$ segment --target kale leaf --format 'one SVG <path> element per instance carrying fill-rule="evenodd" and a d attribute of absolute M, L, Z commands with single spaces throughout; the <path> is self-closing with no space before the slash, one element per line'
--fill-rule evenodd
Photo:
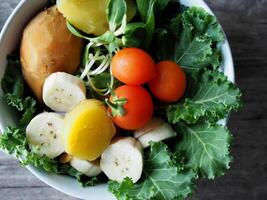
<path fill-rule="evenodd" d="M 229 81 L 223 73 L 216 70 L 216 71 L 205 70 L 199 73 L 189 81 L 188 80 L 189 84 L 185 99 L 175 104 L 168 106 L 167 115 L 169 122 L 174 123 L 174 124 L 181 121 L 191 124 L 195 123 L 201 119 L 211 122 L 216 122 L 221 119 L 227 116 L 231 110 L 236 110 L 240 108 L 241 102 L 240 103 L 241 92 L 236 85 Z"/>
<path fill-rule="evenodd" d="M 229 164 L 233 158 L 230 155 L 229 149 L 232 137 L 228 129 L 224 127 L 217 124 L 213 125 L 206 123 L 200 123 L 192 125 L 188 125 L 181 123 L 175 126 L 178 133 L 182 134 L 182 140 L 176 144 L 176 152 L 185 152 L 186 157 L 188 160 L 187 167 L 191 168 L 199 173 L 200 177 L 206 177 L 210 179 L 213 179 L 224 174 L 225 169 L 229 169 Z"/>
<path fill-rule="evenodd" d="M 24 126 L 28 124 L 33 117 L 34 114 L 36 110 L 36 100 L 29 96 L 25 97 L 25 91 L 24 82 L 21 70 L 21 66 L 20 62 L 16 56 L 8 56 L 8 62 L 4 77 L 1 82 L 1 85 L 6 98 L 7 104 L 15 108 L 20 113 L 21 117 L 20 122 L 20 126 Z"/>
<path fill-rule="evenodd" d="M 192 7 L 185 10 L 185 11 L 173 18 L 166 24 L 156 30 L 155 38 L 156 46 L 157 51 L 156 52 L 158 60 L 171 60 L 181 65 L 188 73 L 197 71 L 203 68 L 208 67 L 217 68 L 220 64 L 220 54 L 217 45 L 224 40 L 224 35 L 220 25 L 215 17 L 207 13 L 203 8 Z"/>
<path fill-rule="evenodd" d="M 195 173 L 191 170 L 180 168 L 178 163 L 173 159 L 171 154 L 167 148 L 167 145 L 160 142 L 158 143 L 151 143 L 151 147 L 149 151 L 145 155 L 145 163 L 144 167 L 142 180 L 138 183 L 134 185 L 130 178 L 125 178 L 123 182 L 119 183 L 115 181 L 109 181 L 109 191 L 113 193 L 119 200 L 128 200 L 132 199 L 143 200 L 154 199 L 169 200 L 183 198 L 187 197 L 192 191 L 192 183 L 195 178 Z"/>

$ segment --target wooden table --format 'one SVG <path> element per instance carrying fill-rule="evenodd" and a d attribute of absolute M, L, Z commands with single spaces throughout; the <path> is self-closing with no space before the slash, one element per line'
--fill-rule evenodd
<path fill-rule="evenodd" d="M 244 106 L 241 111 L 232 115 L 229 126 L 234 135 L 234 143 L 232 149 L 232 153 L 235 158 L 231 170 L 227 172 L 225 176 L 214 181 L 198 181 L 196 194 L 192 200 L 267 200 L 267 92 L 267 0 L 207 0 L 207 2 L 218 17 L 228 36 L 232 49 L 235 62 L 235 67 L 237 83 L 242 89 L 244 94 L 243 98 Z M 63 194 L 51 188 L 40 181 L 24 168 L 20 167 L 18 161 L 0 152 L 0 200 L 69 200 L 74 199 Z M 0 0 L 0 28 L 19 1 L 20 0 Z"/>

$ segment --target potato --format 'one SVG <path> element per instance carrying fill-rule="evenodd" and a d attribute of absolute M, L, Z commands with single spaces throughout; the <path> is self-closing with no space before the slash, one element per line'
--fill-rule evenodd
<path fill-rule="evenodd" d="M 24 78 L 31 89 L 38 99 L 40 101 L 42 101 L 42 90 L 45 79 L 52 73 L 59 71 L 69 73 L 74 73 L 77 69 L 80 63 L 82 51 L 83 51 L 83 43 L 82 39 L 75 37 L 67 30 L 65 18 L 57 10 L 56 6 L 54 6 L 40 13 L 28 24 L 23 33 L 20 51 L 20 56 Z"/>
<path fill-rule="evenodd" d="M 64 144 L 67 153 L 78 158 L 86 160 L 92 161 L 99 157 L 108 146 L 111 140 L 114 136 L 116 131 L 112 120 L 107 113 L 106 109 L 102 102 L 98 100 L 90 99 L 81 102 L 72 110 L 67 113 L 64 120 L 64 124 L 62 132 Z"/>
<path fill-rule="evenodd" d="M 57 0 L 57 6 L 59 10 L 70 23 L 84 32 L 89 34 L 93 34 L 97 36 L 102 34 L 108 30 L 108 24 L 106 14 L 106 12 L 108 1 L 109 0 Z M 127 0 L 127 12 L 128 20 L 132 19 L 136 13 L 137 8 L 133 0 Z"/>

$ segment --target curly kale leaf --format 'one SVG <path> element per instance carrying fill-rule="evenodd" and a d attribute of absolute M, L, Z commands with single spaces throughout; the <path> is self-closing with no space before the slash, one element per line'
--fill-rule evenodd
<path fill-rule="evenodd" d="M 200 177 L 206 177 L 210 179 L 223 175 L 225 170 L 230 168 L 229 165 L 232 159 L 230 155 L 229 149 L 232 137 L 228 129 L 224 127 L 217 124 L 213 125 L 202 123 L 191 125 L 187 125 L 183 123 L 179 123 L 176 126 L 176 131 L 182 135 L 182 140 L 176 144 L 176 152 L 185 152 L 186 157 L 188 160 L 187 166 L 193 169 L 199 173 Z"/>
<path fill-rule="evenodd" d="M 31 97 L 25 97 L 24 90 L 25 89 L 24 84 L 23 77 L 22 75 L 20 62 L 17 58 L 16 56 L 9 56 L 8 59 L 8 64 L 5 72 L 4 77 L 1 82 L 1 85 L 6 98 L 7 104 L 15 108 L 21 114 L 20 125 L 23 126 L 27 125 L 33 117 L 34 114 L 36 110 L 36 101 Z"/>
<path fill-rule="evenodd" d="M 206 67 L 217 68 L 220 64 L 220 54 L 217 45 L 224 40 L 224 35 L 222 30 L 216 18 L 201 8 L 193 7 L 187 9 L 183 12 L 170 20 L 168 24 L 158 28 L 155 35 L 156 47 L 157 51 L 156 52 L 158 60 L 172 60 L 177 63 L 181 65 L 186 71 L 188 73 L 194 72 Z"/>
<path fill-rule="evenodd" d="M 218 71 L 211 71 L 207 70 L 199 73 L 194 77 L 189 80 L 189 84 L 185 99 L 173 105 L 168 106 L 167 113 L 168 120 L 172 123 L 176 123 L 182 121 L 191 124 L 195 123 L 201 119 L 211 122 L 216 122 L 221 119 L 227 116 L 231 110 L 237 110 L 241 105 L 240 96 L 241 98 L 241 92 L 236 85 L 229 81 L 226 76 L 222 73 Z"/>

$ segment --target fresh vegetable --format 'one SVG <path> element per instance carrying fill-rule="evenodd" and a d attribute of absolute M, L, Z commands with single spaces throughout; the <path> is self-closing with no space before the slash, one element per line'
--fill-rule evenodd
<path fill-rule="evenodd" d="M 241 93 L 239 89 L 232 82 L 228 81 L 226 76 L 222 72 L 212 71 L 207 70 L 205 71 L 201 71 L 195 76 L 191 78 L 187 93 L 186 98 L 179 102 L 173 105 L 169 105 L 167 109 L 167 113 L 168 119 L 171 123 L 176 123 L 182 121 L 184 121 L 190 124 L 196 123 L 197 121 L 202 120 L 208 121 L 214 123 L 228 115 L 229 111 L 238 109 L 240 106 L 240 99 Z"/>
<path fill-rule="evenodd" d="M 64 112 L 66 112 L 70 110 L 81 101 L 85 100 L 86 96 L 86 89 L 84 84 L 81 79 L 72 75 L 62 72 L 55 72 L 57 73 L 53 73 L 45 80 L 43 88 L 43 100 L 46 105 L 50 108 L 55 111 Z"/>
<path fill-rule="evenodd" d="M 186 76 L 183 70 L 182 70 L 180 66 L 173 62 L 169 61 L 163 61 L 159 63 L 158 62 L 157 67 L 158 73 L 155 79 L 154 79 L 150 82 L 149 83 L 149 87 L 154 96 L 158 99 L 164 102 L 169 102 L 167 103 L 175 102 L 181 99 L 183 96 L 185 92 L 187 83 Z"/>
<path fill-rule="evenodd" d="M 158 199 L 162 200 L 181 199 L 185 198 L 192 193 L 192 181 L 196 178 L 196 174 L 191 170 L 185 167 L 184 167 L 183 163 L 180 163 L 180 157 L 178 162 L 173 159 L 170 152 L 165 144 L 161 143 L 152 143 L 149 151 L 146 152 L 144 158 L 144 169 L 143 174 L 141 180 L 137 184 L 133 184 L 132 180 L 126 177 L 122 183 L 114 181 L 109 181 L 109 191 L 113 193 L 119 200 L 126 199 L 134 199 L 138 200 L 149 199 Z"/>
<path fill-rule="evenodd" d="M 161 119 L 156 117 L 154 117 L 142 128 L 135 131 L 134 132 L 134 137 L 137 138 L 144 148 L 148 147 L 150 144 L 150 142 L 158 142 L 166 139 L 171 138 L 176 136 L 176 132 L 172 129 L 171 125 L 165 122 Z"/>
<path fill-rule="evenodd" d="M 131 178 L 134 183 L 140 179 L 142 173 L 143 165 L 143 152 L 141 144 L 138 141 L 131 137 L 125 137 L 121 138 L 116 138 L 114 142 L 105 150 L 101 156 L 100 166 L 103 171 L 108 177 L 109 179 L 117 181 L 122 182 L 124 178 L 128 177 Z"/>
<path fill-rule="evenodd" d="M 4 93 L 6 95 L 8 94 L 18 98 L 23 98 L 25 90 L 23 77 L 21 71 L 21 66 L 19 61 L 15 54 L 7 57 L 7 65 L 5 73 L 3 78 L 1 81 L 1 86 Z M 18 104 L 17 107 L 20 111 L 22 106 Z"/>
<path fill-rule="evenodd" d="M 81 39 L 76 37 L 69 32 L 66 26 L 66 21 L 62 15 L 57 10 L 55 6 L 54 6 L 38 14 L 27 26 L 24 30 L 20 49 L 20 53 L 23 75 L 25 80 L 40 102 L 42 99 L 42 90 L 45 79 L 53 72 L 63 71 L 71 74 L 76 71 L 80 63 L 82 51 L 83 43 Z"/>
<path fill-rule="evenodd" d="M 83 101 L 76 106 L 70 111 L 66 115 L 64 121 L 64 126 L 62 131 L 63 135 L 63 139 L 65 147 L 66 152 L 71 155 L 80 159 L 92 161 L 99 157 L 108 146 L 111 140 L 115 134 L 115 128 L 111 118 L 108 115 L 105 107 L 101 101 L 91 99 Z"/>
<path fill-rule="evenodd" d="M 225 169 L 229 169 L 229 164 L 233 158 L 229 154 L 229 148 L 232 136 L 226 128 L 216 124 L 212 125 L 203 123 L 193 124 L 195 125 L 177 124 L 176 127 L 177 132 L 181 133 L 183 137 L 181 141 L 176 144 L 176 152 L 184 152 L 189 160 L 188 161 L 187 166 L 197 171 L 201 177 L 206 177 L 210 179 L 213 179 L 224 174 Z"/>
<path fill-rule="evenodd" d="M 124 85 L 117 88 L 114 93 L 106 102 L 109 106 L 109 111 L 112 117 L 115 124 L 120 127 L 127 130 L 135 130 L 140 128 L 144 126 L 148 123 L 151 118 L 153 114 L 153 104 L 152 99 L 149 93 L 143 88 L 139 86 L 134 86 Z"/>
<path fill-rule="evenodd" d="M 36 112 L 36 102 L 33 98 L 29 96 L 25 97 L 25 90 L 23 78 L 21 70 L 21 66 L 19 61 L 17 57 L 14 55 L 12 56 L 8 56 L 8 62 L 4 77 L 1 81 L 1 85 L 8 105 L 14 107 L 19 113 L 19 119 L 20 117 L 19 124 L 20 126 L 24 126 L 28 124 L 33 117 L 35 112 Z"/>
<path fill-rule="evenodd" d="M 183 12 L 177 15 L 173 18 L 157 29 L 155 34 L 156 46 L 153 48 L 157 49 L 156 53 L 159 60 L 171 60 L 182 66 L 187 73 L 191 73 L 207 67 L 212 68 L 217 68 L 221 63 L 219 49 L 218 43 L 223 41 L 224 37 L 223 32 L 218 22 L 215 17 L 209 14 L 201 8 L 192 7 L 187 9 Z"/>
<path fill-rule="evenodd" d="M 75 169 L 83 174 L 87 176 L 92 177 L 99 175 L 101 172 L 99 161 L 100 160 L 92 162 L 86 160 L 82 160 L 75 157 L 73 157 L 70 162 L 70 165 Z"/>
<path fill-rule="evenodd" d="M 67 20 L 76 27 L 84 32 L 89 34 L 93 34 L 97 36 L 101 35 L 108 30 L 108 23 L 106 15 L 106 12 L 108 4 L 108 0 L 99 0 L 95 1 L 81 0 L 57 0 L 57 7 Z M 127 0 L 127 20 L 129 21 L 133 18 L 136 13 L 136 6 L 134 0 Z"/>
<path fill-rule="evenodd" d="M 116 54 L 113 58 L 111 64 L 112 75 L 120 81 L 126 84 L 131 85 L 141 85 L 146 83 L 150 81 L 157 76 L 157 71 L 155 63 L 151 56 L 149 55 L 144 51 L 140 49 L 134 48 L 126 48 L 122 50 L 116 53 Z"/>
<path fill-rule="evenodd" d="M 58 156 L 64 152 L 64 147 L 61 141 L 61 133 L 63 126 L 64 121 L 62 116 L 60 114 L 44 112 L 34 117 L 28 125 L 26 129 L 26 136 L 30 149 L 41 155 L 45 155 L 50 158 L 54 158 Z"/>
<path fill-rule="evenodd" d="M 163 10 L 167 6 L 170 1 L 171 0 L 152 0 L 146 1 L 140 0 L 136 0 L 138 9 L 139 12 L 143 23 L 145 24 L 146 35 L 145 39 L 143 36 L 143 42 L 142 46 L 145 48 L 148 48 L 152 40 L 155 29 L 156 23 L 156 19 L 158 19 L 160 18 L 160 14 Z"/>

